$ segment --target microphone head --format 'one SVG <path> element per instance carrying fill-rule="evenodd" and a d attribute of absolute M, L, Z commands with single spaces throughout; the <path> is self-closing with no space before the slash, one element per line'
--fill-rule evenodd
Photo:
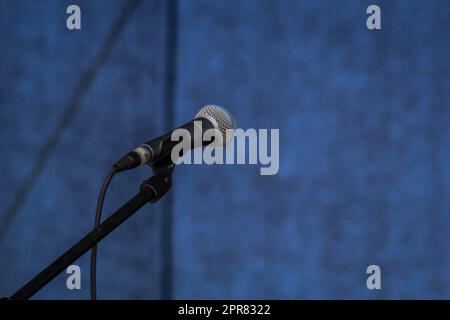
<path fill-rule="evenodd" d="M 237 128 L 235 120 L 231 113 L 222 107 L 217 105 L 206 105 L 199 111 L 195 117 L 196 118 L 202 117 L 211 120 L 217 130 L 219 130 L 222 136 L 223 146 L 230 142 L 233 135 L 231 131 L 230 134 L 226 134 L 227 130 L 233 130 L 233 131 Z"/>

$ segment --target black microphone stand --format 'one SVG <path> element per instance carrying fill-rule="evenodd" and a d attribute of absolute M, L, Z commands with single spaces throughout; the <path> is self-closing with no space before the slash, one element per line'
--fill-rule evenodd
<path fill-rule="evenodd" d="M 16 292 L 8 299 L 15 300 L 25 300 L 30 298 L 63 271 L 76 260 L 89 250 L 147 203 L 149 202 L 153 203 L 157 201 L 170 190 L 172 183 L 172 174 L 174 167 L 169 155 L 157 162 L 151 164 L 154 175 L 149 179 L 143 182 L 140 187 L 140 191 L 130 200 L 98 226 L 87 234 L 79 241 Z"/>

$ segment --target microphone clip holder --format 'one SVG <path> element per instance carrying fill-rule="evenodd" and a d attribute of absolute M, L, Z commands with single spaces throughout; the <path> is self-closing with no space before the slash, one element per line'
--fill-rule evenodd
<path fill-rule="evenodd" d="M 153 176 L 142 183 L 140 187 L 141 191 L 147 188 L 152 189 L 155 195 L 155 197 L 149 201 L 152 203 L 156 202 L 160 199 L 169 191 L 172 185 L 172 174 L 174 169 L 174 165 L 169 155 L 155 162 L 149 164 L 153 172 Z"/>

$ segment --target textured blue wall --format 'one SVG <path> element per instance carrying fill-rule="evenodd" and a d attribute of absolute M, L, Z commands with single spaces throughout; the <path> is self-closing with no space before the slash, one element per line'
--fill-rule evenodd
<path fill-rule="evenodd" d="M 0 186 L 0 297 L 10 294 L 91 228 L 99 185 L 111 162 L 134 145 L 188 120 L 206 103 L 218 103 L 232 110 L 240 128 L 280 128 L 280 173 L 275 176 L 260 176 L 257 166 L 177 166 L 171 196 L 143 209 L 99 245 L 98 290 L 100 298 L 154 299 L 162 298 L 450 298 L 450 174 L 447 168 L 450 161 L 450 66 L 449 51 L 450 7 L 447 1 L 186 1 L 22 1 L 0 0 L 0 135 L 2 178 Z M 108 194 L 106 209 L 110 212 L 137 191 L 140 182 L 149 176 L 147 168 L 116 177 Z M 77 262 L 82 269 L 82 291 L 70 291 L 65 288 L 66 274 L 59 277 L 35 298 L 83 299 L 89 297 L 88 254 Z M 382 267 L 382 291 L 367 291 L 365 269 L 372 263 Z M 82 10 L 82 31 L 67 31 L 65 8 L 75 2 Z M 365 27 L 367 5 L 377 3 L 382 9 L 382 30 L 370 31 Z M 24 203 L 19 207 L 10 205 L 19 197 Z"/>

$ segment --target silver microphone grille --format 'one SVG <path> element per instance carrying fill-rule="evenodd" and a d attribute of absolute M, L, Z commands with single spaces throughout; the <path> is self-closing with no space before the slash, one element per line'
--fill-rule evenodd
<path fill-rule="evenodd" d="M 223 141 L 223 145 L 225 145 L 232 139 L 232 134 L 227 135 L 226 132 L 228 129 L 235 130 L 237 126 L 234 118 L 231 113 L 226 110 L 222 107 L 215 105 L 206 105 L 199 111 L 195 117 L 196 118 L 202 117 L 214 120 L 217 125 L 217 129 L 219 130 L 222 135 Z"/>

